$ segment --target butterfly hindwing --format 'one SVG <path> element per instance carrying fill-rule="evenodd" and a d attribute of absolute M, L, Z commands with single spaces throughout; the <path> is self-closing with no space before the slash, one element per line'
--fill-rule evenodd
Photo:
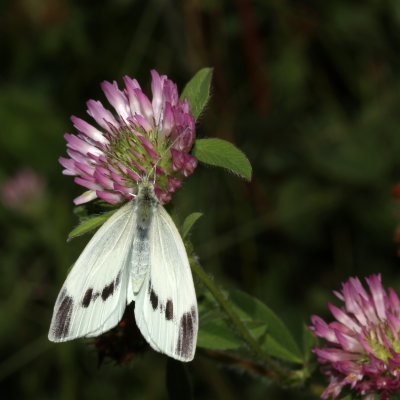
<path fill-rule="evenodd" d="M 86 337 L 97 336 L 115 326 L 121 318 L 125 309 L 127 300 L 127 287 L 129 279 L 128 260 L 129 258 L 135 221 L 135 214 L 131 201 L 110 217 L 96 233 L 87 245 L 71 270 L 57 298 L 48 336 L 51 341 L 60 342 L 71 340 L 80 337 Z"/>
<path fill-rule="evenodd" d="M 149 229 L 150 257 L 149 272 L 136 299 L 135 310 L 136 322 L 144 337 L 154 349 L 182 361 L 191 361 L 194 356 L 196 346 L 198 326 L 198 320 L 197 303 L 191 270 L 185 248 L 180 235 L 171 218 L 160 203 L 154 212 Z"/>

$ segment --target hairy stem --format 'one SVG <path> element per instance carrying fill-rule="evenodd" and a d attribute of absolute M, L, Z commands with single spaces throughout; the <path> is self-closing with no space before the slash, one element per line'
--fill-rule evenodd
<path fill-rule="evenodd" d="M 259 360 L 263 362 L 264 366 L 270 371 L 270 376 L 271 378 L 284 384 L 293 384 L 296 380 L 298 384 L 298 371 L 294 371 L 283 367 L 266 354 L 262 349 L 259 344 L 254 338 L 248 329 L 243 323 L 215 282 L 210 277 L 193 257 L 191 257 L 190 262 L 191 268 L 211 293 L 220 306 L 230 319 L 232 324 L 236 327 L 237 331 L 250 349 Z"/>

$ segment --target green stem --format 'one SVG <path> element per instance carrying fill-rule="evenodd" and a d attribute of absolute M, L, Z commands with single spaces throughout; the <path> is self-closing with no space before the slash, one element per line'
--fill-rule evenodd
<path fill-rule="evenodd" d="M 251 334 L 246 326 L 242 322 L 237 314 L 216 284 L 203 269 L 198 262 L 191 258 L 190 263 L 192 269 L 211 293 L 228 316 L 242 338 L 257 357 L 264 363 L 265 367 L 269 369 L 273 378 L 278 381 L 285 383 L 293 382 L 295 375 L 298 375 L 298 371 L 293 371 L 283 367 L 267 355 L 265 353 L 261 348 L 259 344 Z"/>

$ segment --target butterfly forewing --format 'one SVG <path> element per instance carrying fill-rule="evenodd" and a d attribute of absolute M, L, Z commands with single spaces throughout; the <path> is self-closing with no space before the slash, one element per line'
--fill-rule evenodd
<path fill-rule="evenodd" d="M 162 206 L 158 204 L 154 212 L 149 229 L 150 259 L 149 266 L 149 272 L 137 297 L 135 307 L 135 315 L 136 321 L 144 337 L 154 349 L 182 361 L 189 361 L 193 359 L 196 347 L 198 324 L 197 302 L 189 263 L 185 248 L 180 235 L 171 218 Z"/>
<path fill-rule="evenodd" d="M 82 337 L 97 336 L 115 326 L 121 318 L 125 309 L 127 300 L 127 289 L 129 278 L 129 273 L 126 261 L 129 257 L 135 220 L 134 205 L 130 202 L 124 206 L 108 219 L 92 238 L 74 265 L 65 282 L 56 301 L 48 337 L 51 341 L 60 342 Z"/>

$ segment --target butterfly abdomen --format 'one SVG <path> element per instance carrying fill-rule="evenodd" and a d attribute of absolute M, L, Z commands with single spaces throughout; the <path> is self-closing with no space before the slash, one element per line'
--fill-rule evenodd
<path fill-rule="evenodd" d="M 154 194 L 153 186 L 145 185 L 140 187 L 136 200 L 135 210 L 136 214 L 136 228 L 134 234 L 134 238 L 132 246 L 131 258 L 132 268 L 132 286 L 135 294 L 139 292 L 149 268 L 150 260 L 149 232 L 154 211 L 159 204 Z"/>

